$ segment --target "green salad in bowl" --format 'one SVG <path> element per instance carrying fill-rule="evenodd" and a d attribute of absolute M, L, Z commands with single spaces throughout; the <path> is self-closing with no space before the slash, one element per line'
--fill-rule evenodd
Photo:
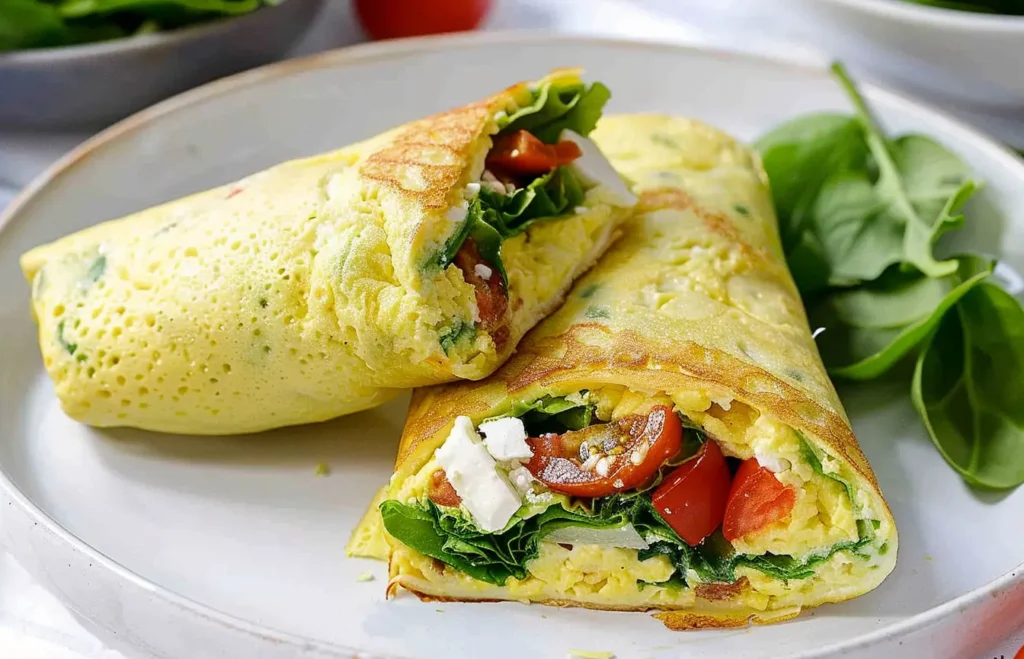
<path fill-rule="evenodd" d="M 905 0 L 913 3 L 940 8 L 972 12 L 1012 15 L 1024 15 L 1024 0 Z"/>
<path fill-rule="evenodd" d="M 0 52 L 26 49 L 55 47 L 97 42 L 177 28 L 219 18 L 250 13 L 266 5 L 278 5 L 281 0 L 0 0 Z"/>

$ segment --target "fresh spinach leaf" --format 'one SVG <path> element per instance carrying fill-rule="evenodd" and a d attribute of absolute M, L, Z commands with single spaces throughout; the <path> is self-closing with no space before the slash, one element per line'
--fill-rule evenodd
<path fill-rule="evenodd" d="M 919 345 L 938 324 L 944 314 L 972 288 L 990 275 L 994 267 L 994 261 L 980 256 L 966 255 L 958 258 L 959 269 L 956 274 L 941 278 L 930 278 L 917 273 L 907 273 L 894 266 L 876 280 L 852 289 L 839 289 L 820 299 L 809 311 L 812 326 L 827 328 L 818 339 L 819 350 L 830 374 L 837 377 L 858 380 L 874 379 L 882 375 Z"/>
<path fill-rule="evenodd" d="M 34 0 L 3 0 L 0 4 L 0 52 L 24 48 L 57 45 L 68 39 L 66 27 L 57 9 L 54 5 Z"/>
<path fill-rule="evenodd" d="M 525 231 L 535 222 L 556 219 L 572 212 L 583 201 L 584 191 L 573 170 L 567 167 L 560 167 L 537 179 L 510 195 L 502 195 L 485 188 L 469 204 L 465 221 L 450 238 L 436 258 L 436 266 L 443 268 L 454 262 L 455 257 L 467 239 L 471 237 L 475 243 L 481 257 L 496 269 L 507 288 L 508 282 L 507 273 L 501 257 L 501 247 L 504 241 Z"/>
<path fill-rule="evenodd" d="M 932 254 L 936 238 L 963 222 L 958 210 L 976 189 L 966 165 L 956 156 L 931 139 L 913 134 L 890 141 L 886 138 L 845 70 L 838 64 L 833 67 L 836 76 L 849 95 L 855 108 L 855 116 L 812 115 L 787 122 L 756 142 L 772 185 L 784 251 L 801 294 L 813 295 L 831 287 L 853 286 L 876 279 L 896 263 L 935 278 L 952 274 L 957 268 L 955 260 L 937 261 Z"/>
<path fill-rule="evenodd" d="M 827 177 L 840 172 L 863 170 L 867 163 L 868 149 L 859 124 L 854 118 L 835 114 L 821 114 L 802 117 L 783 123 L 759 139 L 756 144 L 771 182 L 771 189 L 780 227 L 780 233 L 785 251 L 788 255 L 805 236 L 811 210 Z"/>
<path fill-rule="evenodd" d="M 538 555 L 540 542 L 550 532 L 569 526 L 585 526 L 591 528 L 615 528 L 623 526 L 628 520 L 621 516 L 593 516 L 570 511 L 556 504 L 538 515 L 525 519 L 518 519 L 502 532 L 494 534 L 483 533 L 454 509 L 443 509 L 428 500 L 425 504 L 407 505 L 390 499 L 381 504 L 380 509 L 383 523 L 388 533 L 414 550 L 441 561 L 479 580 L 501 586 L 511 577 L 522 579 L 527 576 L 526 564 Z"/>
<path fill-rule="evenodd" d="M 905 260 L 928 276 L 938 277 L 952 274 L 956 269 L 955 261 L 936 261 L 932 254 L 933 243 L 941 233 L 960 221 L 948 214 L 956 211 L 973 189 L 973 183 L 962 179 L 967 170 L 956 156 L 923 137 L 909 136 L 890 145 L 849 75 L 841 64 L 835 63 L 831 69 L 850 97 L 878 172 L 874 190 L 883 206 L 886 222 L 900 225 L 903 230 L 903 250 Z M 925 214 L 934 210 L 937 198 L 943 211 L 935 215 Z M 880 274 L 890 263 L 885 263 L 874 275 Z M 954 193 L 944 197 L 953 185 Z M 954 182 L 952 172 L 960 174 Z"/>
<path fill-rule="evenodd" d="M 912 401 L 924 421 L 933 442 L 947 462 L 972 486 L 996 489 L 1012 488 L 1024 483 L 1024 357 L 1024 310 L 1015 298 L 993 283 L 983 282 L 973 288 L 947 313 L 920 353 L 914 374 L 911 393 Z"/>
<path fill-rule="evenodd" d="M 536 436 L 547 433 L 560 434 L 570 430 L 579 430 L 589 426 L 594 422 L 596 406 L 585 398 L 587 391 L 582 391 L 580 400 L 570 401 L 563 397 L 545 396 L 529 403 L 516 402 L 508 414 L 500 415 L 521 418 L 530 436 Z"/>

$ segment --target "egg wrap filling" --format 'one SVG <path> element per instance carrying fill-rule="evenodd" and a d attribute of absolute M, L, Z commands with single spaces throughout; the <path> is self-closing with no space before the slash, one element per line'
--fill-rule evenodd
<path fill-rule="evenodd" d="M 533 83 L 521 83 L 479 101 L 410 123 L 342 149 L 284 163 L 225 185 L 94 226 L 26 252 L 20 263 L 29 282 L 43 360 L 64 411 L 74 419 L 98 427 L 131 426 L 155 431 L 209 435 L 245 433 L 325 420 L 379 405 L 408 388 L 486 376 L 504 362 L 524 334 L 562 301 L 570 286 L 610 246 L 636 200 L 588 137 L 610 95 L 604 85 L 583 83 L 578 70 L 564 69 Z"/>
<path fill-rule="evenodd" d="M 577 283 L 563 306 L 526 336 L 511 359 L 488 379 L 415 390 L 391 482 L 354 536 L 350 553 L 377 556 L 386 544 L 392 594 L 402 587 L 425 599 L 512 600 L 619 610 L 653 610 L 672 629 L 735 626 L 788 619 L 808 607 L 850 599 L 872 590 L 893 570 L 897 552 L 896 526 L 819 358 L 798 294 L 781 253 L 767 182 L 755 155 L 724 133 L 694 121 L 658 115 L 604 117 L 592 136 L 640 198 L 637 214 L 605 257 Z"/>

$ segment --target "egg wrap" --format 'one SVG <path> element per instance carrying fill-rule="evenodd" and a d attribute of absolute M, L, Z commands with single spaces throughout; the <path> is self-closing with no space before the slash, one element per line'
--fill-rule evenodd
<path fill-rule="evenodd" d="M 487 376 L 510 355 L 522 335 L 560 303 L 568 287 L 610 244 L 629 209 L 604 202 L 599 189 L 588 190 L 579 205 L 520 225 L 500 246 L 508 313 L 501 328 L 482 327 L 476 287 L 445 252 L 469 225 L 486 157 L 501 123 L 530 107 L 571 113 L 572 102 L 582 107 L 588 91 L 576 70 L 559 70 L 534 83 L 520 83 L 483 100 L 393 129 L 369 140 L 328 153 L 287 162 L 238 181 L 86 229 L 24 254 L 21 267 L 32 286 L 32 311 L 38 323 L 41 353 L 65 413 L 94 427 L 130 426 L 157 431 L 196 434 L 235 434 L 325 420 L 376 406 L 406 388 Z M 598 114 L 607 94 L 586 109 Z M 495 264 L 480 271 L 496 279 Z"/>
<path fill-rule="evenodd" d="M 490 584 L 414 550 L 388 533 L 391 594 L 404 587 L 429 600 L 524 600 L 554 605 L 623 610 L 654 610 L 671 629 L 727 627 L 789 619 L 808 607 L 850 599 L 874 589 L 894 567 L 897 550 L 896 526 L 816 349 L 797 290 L 784 262 L 766 177 L 755 154 L 724 133 L 696 121 L 659 115 L 627 115 L 603 117 L 592 137 L 641 198 L 638 213 L 624 229 L 624 235 L 574 287 L 563 306 L 526 336 L 514 356 L 488 379 L 419 389 L 414 392 L 387 499 L 400 503 L 422 501 L 437 450 L 446 440 L 457 416 L 468 416 L 474 423 L 511 414 L 534 401 L 589 398 L 603 420 L 653 402 L 667 404 L 715 439 L 727 457 L 777 463 L 777 478 L 797 492 L 791 516 L 733 543 L 727 578 L 720 583 L 692 566 L 681 575 L 666 558 L 616 546 L 541 542 L 519 576 L 503 575 Z M 380 516 L 370 513 L 363 525 L 380 529 Z"/>

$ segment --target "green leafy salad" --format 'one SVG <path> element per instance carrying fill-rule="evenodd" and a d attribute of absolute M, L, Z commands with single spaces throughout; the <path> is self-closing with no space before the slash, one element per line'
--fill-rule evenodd
<path fill-rule="evenodd" d="M 778 126 L 756 142 L 771 182 L 784 250 L 807 309 L 812 328 L 823 328 L 816 340 L 830 374 L 839 379 L 868 380 L 900 373 L 899 364 L 916 359 L 912 375 L 905 369 L 912 400 L 938 450 L 969 484 L 997 490 L 1024 484 L 1024 311 L 1019 300 L 1002 288 L 993 276 L 997 262 L 986 255 L 965 252 L 942 257 L 935 255 L 938 238 L 964 227 L 963 206 L 979 187 L 965 162 L 933 139 L 915 133 L 892 137 L 883 131 L 843 68 L 837 64 L 832 69 L 854 103 L 854 115 L 820 114 L 802 117 Z"/>
<path fill-rule="evenodd" d="M 221 17 L 245 14 L 256 10 L 263 6 L 280 4 L 283 0 L 0 0 L 0 52 L 24 49 L 57 47 L 117 39 L 137 34 L 177 28 Z"/>
<path fill-rule="evenodd" d="M 1011 15 L 1024 15 L 1024 2 L 1020 0 L 906 0 L 907 2 L 939 8 L 969 12 Z"/>

